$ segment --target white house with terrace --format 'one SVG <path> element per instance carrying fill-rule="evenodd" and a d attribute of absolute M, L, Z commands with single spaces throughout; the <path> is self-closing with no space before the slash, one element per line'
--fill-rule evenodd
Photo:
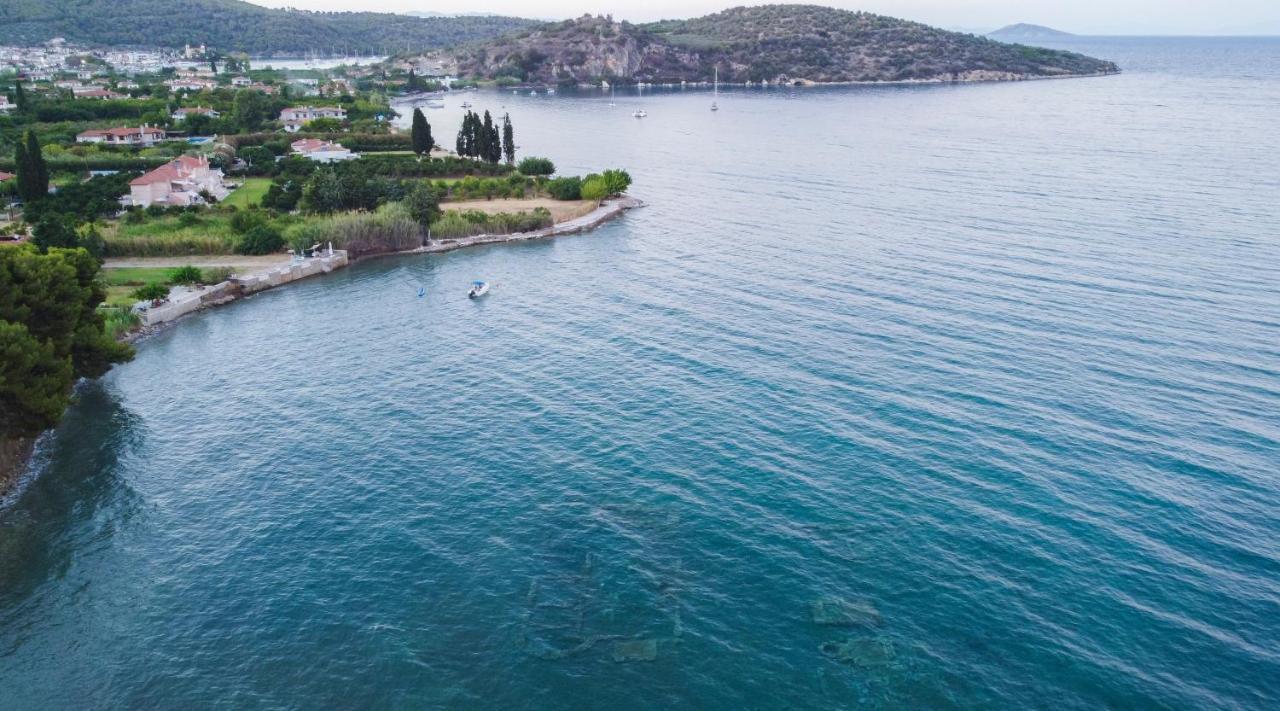
<path fill-rule="evenodd" d="M 211 167 L 206 157 L 182 156 L 130 182 L 129 205 L 147 207 L 152 205 L 171 206 L 187 206 L 206 202 L 203 192 L 220 201 L 230 193 L 223 181 L 223 171 Z"/>
<path fill-rule="evenodd" d="M 336 106 L 324 106 L 320 107 L 303 106 L 299 107 L 292 107 L 282 110 L 279 119 L 287 131 L 294 132 L 300 130 L 302 126 L 316 119 L 328 118 L 343 120 L 347 117 L 345 110 Z"/>
<path fill-rule="evenodd" d="M 356 159 L 358 155 L 341 145 L 333 142 L 319 139 L 309 138 L 296 141 L 291 144 L 292 153 L 322 163 L 328 163 Z"/>

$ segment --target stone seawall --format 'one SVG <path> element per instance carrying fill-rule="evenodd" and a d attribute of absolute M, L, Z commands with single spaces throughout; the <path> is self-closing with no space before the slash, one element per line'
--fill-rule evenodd
<path fill-rule="evenodd" d="M 347 251 L 335 250 L 333 255 L 302 259 L 243 277 L 233 277 L 221 283 L 188 292 L 157 306 L 151 307 L 140 315 L 144 327 L 154 327 L 208 307 L 219 305 L 268 289 L 309 277 L 331 272 L 349 264 Z"/>

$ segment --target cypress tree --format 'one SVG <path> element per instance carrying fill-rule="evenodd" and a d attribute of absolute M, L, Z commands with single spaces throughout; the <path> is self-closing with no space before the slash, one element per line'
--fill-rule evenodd
<path fill-rule="evenodd" d="M 483 116 L 483 122 L 479 130 L 480 135 L 478 155 L 483 161 L 491 161 L 492 151 L 493 123 L 490 113 L 486 110 Z"/>
<path fill-rule="evenodd" d="M 28 101 L 26 93 L 20 81 L 16 82 L 15 81 L 14 102 L 16 110 L 19 114 L 26 113 L 28 106 Z"/>
<path fill-rule="evenodd" d="M 49 179 L 47 166 L 43 158 L 41 148 L 34 132 L 27 130 L 25 140 L 25 145 L 15 151 L 15 162 L 17 163 L 19 196 L 27 203 L 33 202 L 48 195 Z"/>
<path fill-rule="evenodd" d="M 502 149 L 507 163 L 511 165 L 514 161 L 515 154 L 514 133 L 512 124 L 508 113 L 504 115 L 502 142 Z"/>
<path fill-rule="evenodd" d="M 429 154 L 434 143 L 431 133 L 431 128 L 420 108 L 415 108 L 412 119 L 411 138 L 413 150 L 420 158 Z"/>

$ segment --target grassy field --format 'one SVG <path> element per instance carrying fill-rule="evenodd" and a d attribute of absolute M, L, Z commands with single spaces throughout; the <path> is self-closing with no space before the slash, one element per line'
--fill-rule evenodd
<path fill-rule="evenodd" d="M 242 186 L 235 190 L 224 200 L 224 204 L 233 205 L 241 209 L 258 206 L 271 185 L 271 178 L 247 178 Z"/>
<path fill-rule="evenodd" d="M 101 271 L 104 281 L 109 287 L 120 286 L 141 286 L 149 282 L 166 282 L 174 268 L 168 267 L 135 267 L 113 268 L 106 265 Z"/>

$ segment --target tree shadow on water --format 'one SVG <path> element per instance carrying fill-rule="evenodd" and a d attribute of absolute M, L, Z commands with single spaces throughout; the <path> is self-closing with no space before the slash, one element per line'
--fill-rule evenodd
<path fill-rule="evenodd" d="M 137 447 L 145 436 L 140 418 L 125 408 L 109 385 L 101 381 L 85 381 L 77 387 L 76 400 L 56 429 L 40 438 L 31 464 L 17 491 L 0 507 L 0 610 L 12 610 L 45 582 L 62 576 L 86 544 L 105 540 L 138 510 L 139 499 L 120 476 L 120 458 Z"/>

